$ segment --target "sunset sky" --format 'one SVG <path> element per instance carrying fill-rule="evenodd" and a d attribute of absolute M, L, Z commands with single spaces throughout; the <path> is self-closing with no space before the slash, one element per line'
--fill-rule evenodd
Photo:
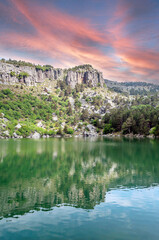
<path fill-rule="evenodd" d="M 159 84 L 159 0 L 44 0 L 0 0 L 0 58 L 23 60 L 41 64 L 50 64 L 56 67 L 66 68 L 81 64 L 89 64 L 103 72 L 105 78 L 118 81 L 143 81 L 157 83 Z"/>

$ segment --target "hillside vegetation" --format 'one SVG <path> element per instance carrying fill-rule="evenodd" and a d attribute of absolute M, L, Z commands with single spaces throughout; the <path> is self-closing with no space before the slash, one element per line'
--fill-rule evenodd
<path fill-rule="evenodd" d="M 150 83 L 142 82 L 119 82 L 107 80 L 105 80 L 105 82 L 108 88 L 114 91 L 119 93 L 123 93 L 127 95 L 144 95 L 142 96 L 148 95 L 152 95 L 159 92 L 159 85 Z"/>
<path fill-rule="evenodd" d="M 56 85 L 53 89 L 41 88 L 40 93 L 34 88 L 23 85 L 11 86 L 5 86 L 1 85 L 0 98 L 0 132 L 1 138 L 16 137 L 14 138 L 27 137 L 46 137 L 58 135 L 77 135 L 94 136 L 113 133 L 132 134 L 148 135 L 150 134 L 159 135 L 159 102 L 158 95 L 156 94 L 148 96 L 127 96 L 111 91 L 106 88 L 96 87 L 92 88 L 84 84 L 78 85 L 73 89 L 64 82 L 62 81 L 57 81 Z"/>

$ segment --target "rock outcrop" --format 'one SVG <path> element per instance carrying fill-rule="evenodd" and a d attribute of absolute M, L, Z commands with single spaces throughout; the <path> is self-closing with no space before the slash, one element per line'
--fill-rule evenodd
<path fill-rule="evenodd" d="M 55 80 L 62 78 L 61 79 L 62 81 L 63 71 L 63 70 L 58 68 L 56 69 L 52 67 L 47 70 L 43 71 L 44 70 L 35 67 L 25 66 L 18 66 L 11 64 L 0 62 L 0 84 L 13 85 L 19 83 L 23 83 L 27 85 L 28 86 L 35 86 L 39 83 L 42 83 L 46 80 L 44 79 Z"/>
<path fill-rule="evenodd" d="M 86 84 L 93 87 L 98 86 L 103 86 L 104 82 L 104 81 L 102 73 L 94 69 L 92 66 L 88 65 L 84 65 L 80 66 L 70 69 L 65 69 L 65 70 L 58 68 L 49 67 L 49 68 L 34 66 L 21 66 L 13 64 L 10 64 L 3 62 L 0 61 L 0 84 L 10 85 L 14 85 L 20 83 L 26 84 L 28 86 L 35 86 L 38 84 L 42 84 L 47 78 L 51 81 L 56 80 L 61 80 L 66 82 L 66 84 L 71 86 L 71 88 L 74 88 L 76 84 Z"/>
<path fill-rule="evenodd" d="M 67 75 L 65 80 L 67 84 L 74 88 L 76 84 L 87 84 L 94 87 L 97 86 L 103 86 L 103 78 L 102 73 L 92 68 L 91 70 L 81 71 L 73 71 L 71 70 L 67 72 Z"/>

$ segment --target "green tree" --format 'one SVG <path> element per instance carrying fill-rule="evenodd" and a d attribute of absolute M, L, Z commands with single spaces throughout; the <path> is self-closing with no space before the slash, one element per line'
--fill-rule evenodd
<path fill-rule="evenodd" d="M 82 121 L 85 121 L 89 119 L 89 113 L 87 109 L 83 109 L 82 111 L 81 118 Z"/>
<path fill-rule="evenodd" d="M 128 117 L 126 121 L 127 122 L 124 122 L 122 126 L 122 130 L 124 134 L 127 133 L 129 133 L 129 135 L 132 131 L 133 127 L 135 123 L 133 118 L 132 117 Z"/>
<path fill-rule="evenodd" d="M 113 129 L 111 124 L 105 124 L 104 131 L 103 129 L 103 134 L 108 134 L 113 132 L 115 130 Z"/>
<path fill-rule="evenodd" d="M 150 134 L 154 134 L 156 137 L 159 136 L 159 124 L 157 125 L 150 130 Z"/>

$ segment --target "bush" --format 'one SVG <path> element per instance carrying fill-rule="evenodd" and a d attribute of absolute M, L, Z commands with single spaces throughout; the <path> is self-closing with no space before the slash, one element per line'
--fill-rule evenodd
<path fill-rule="evenodd" d="M 75 100 L 75 108 L 80 108 L 81 107 L 81 103 L 77 97 Z"/>
<path fill-rule="evenodd" d="M 21 61 L 20 59 L 20 61 L 9 59 L 10 60 L 1 59 L 0 61 L 3 62 L 4 62 L 18 66 L 27 66 L 34 67 L 35 65 L 29 62 Z"/>
<path fill-rule="evenodd" d="M 12 77 L 16 76 L 15 72 L 13 71 L 11 71 L 10 74 L 11 78 Z"/>
<path fill-rule="evenodd" d="M 55 135 L 57 133 L 53 130 L 49 130 L 45 133 L 50 136 L 52 135 Z"/>
<path fill-rule="evenodd" d="M 60 127 L 57 132 L 57 134 L 62 136 L 63 134 L 62 128 Z"/>
<path fill-rule="evenodd" d="M 74 130 L 72 128 L 68 127 L 65 125 L 64 132 L 67 134 L 73 134 L 74 132 Z"/>
<path fill-rule="evenodd" d="M 9 130 L 10 137 L 11 135 L 12 137 L 15 130 L 15 127 L 17 123 L 16 119 L 15 121 L 14 119 L 13 121 L 8 123 L 7 125 L 7 129 Z"/>
<path fill-rule="evenodd" d="M 81 120 L 86 121 L 84 120 L 88 120 L 89 116 L 89 113 L 87 109 L 83 109 L 81 116 Z"/>
<path fill-rule="evenodd" d="M 12 91 L 9 89 L 3 89 L 1 92 L 5 95 L 12 95 Z"/>
<path fill-rule="evenodd" d="M 18 75 L 17 76 L 17 77 L 20 81 L 20 79 L 24 79 L 30 75 L 26 72 L 22 72 Z"/>
<path fill-rule="evenodd" d="M 51 65 L 47 65 L 41 66 L 42 65 L 37 65 L 36 68 L 37 72 L 39 70 L 43 71 L 42 72 L 51 70 L 52 66 Z"/>
<path fill-rule="evenodd" d="M 159 125 L 158 125 L 154 127 L 150 130 L 150 134 L 154 134 L 154 136 L 159 136 Z"/>
<path fill-rule="evenodd" d="M 105 124 L 104 131 L 103 129 L 103 134 L 107 134 L 112 133 L 114 129 L 113 129 L 111 124 Z"/>
<path fill-rule="evenodd" d="M 31 129 L 31 127 L 24 125 L 26 126 L 22 126 L 17 132 L 17 134 L 23 136 L 23 137 L 27 137 L 31 134 L 33 129 Z"/>

